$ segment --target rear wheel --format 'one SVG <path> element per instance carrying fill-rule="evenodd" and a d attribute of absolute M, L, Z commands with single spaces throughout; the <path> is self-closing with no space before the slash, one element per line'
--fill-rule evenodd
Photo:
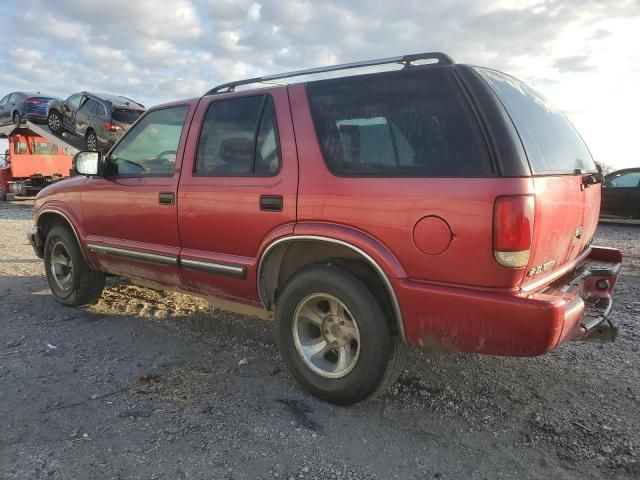
<path fill-rule="evenodd" d="M 85 139 L 87 151 L 88 150 L 94 151 L 97 150 L 97 137 L 94 131 L 92 130 L 88 130 Z"/>
<path fill-rule="evenodd" d="M 313 265 L 302 269 L 287 282 L 278 300 L 276 311 L 276 338 L 282 357 L 292 374 L 301 385 L 317 397 L 339 405 L 349 405 L 366 399 L 393 383 L 400 372 L 404 357 L 405 346 L 392 330 L 382 307 L 377 301 L 368 285 L 343 268 L 327 265 Z"/>
<path fill-rule="evenodd" d="M 44 254 L 45 270 L 49 286 L 56 300 L 63 304 L 70 306 L 80 306 L 95 303 L 101 295 L 105 282 L 105 275 L 101 272 L 91 269 L 84 259 L 82 252 L 74 236 L 68 229 L 61 226 L 54 226 L 46 237 Z"/>
<path fill-rule="evenodd" d="M 18 111 L 15 111 L 13 114 L 12 121 L 13 119 L 13 124 L 18 125 L 20 122 L 20 115 Z"/>
<path fill-rule="evenodd" d="M 62 119 L 60 115 L 57 111 L 51 111 L 47 117 L 47 121 L 50 131 L 57 134 L 62 132 Z"/>

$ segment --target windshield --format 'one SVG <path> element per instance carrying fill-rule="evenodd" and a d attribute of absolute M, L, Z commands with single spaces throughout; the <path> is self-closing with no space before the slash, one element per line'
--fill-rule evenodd
<path fill-rule="evenodd" d="M 574 127 L 560 110 L 551 104 L 545 97 L 513 77 L 496 71 L 484 68 L 474 68 L 492 88 L 508 112 L 518 132 L 526 152 L 532 172 L 539 175 L 575 173 L 578 169 L 584 172 L 596 172 L 597 168 L 586 145 Z"/>

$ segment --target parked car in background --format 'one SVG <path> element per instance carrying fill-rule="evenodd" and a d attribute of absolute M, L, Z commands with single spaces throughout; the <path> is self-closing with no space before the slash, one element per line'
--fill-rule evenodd
<path fill-rule="evenodd" d="M 300 384 L 319 397 L 341 405 L 361 401 L 390 385 L 401 371 L 406 344 L 428 348 L 498 355 L 529 356 L 543 354 L 570 340 L 615 340 L 616 327 L 607 319 L 622 259 L 620 250 L 592 245 L 598 222 L 602 178 L 585 144 L 564 115 L 539 94 L 512 76 L 485 68 L 456 64 L 445 54 L 431 53 L 382 59 L 244 80 L 216 87 L 203 96 L 154 107 L 146 112 L 107 155 L 84 151 L 75 155 L 75 177 L 44 189 L 34 205 L 35 226 L 27 233 L 38 256 L 43 259 L 51 293 L 62 305 L 79 306 L 95 302 L 101 295 L 107 274 L 137 279 L 162 288 L 176 288 L 242 305 L 275 317 L 275 337 L 285 363 Z M 390 71 L 235 91 L 239 86 L 309 74 L 388 64 L 406 66 Z M 415 60 L 434 62 L 415 66 Z"/>
<path fill-rule="evenodd" d="M 601 213 L 611 215 L 640 218 L 640 167 L 616 171 L 606 175 L 602 192 L 602 200 Z"/>
<path fill-rule="evenodd" d="M 46 121 L 47 117 L 47 108 L 50 101 L 55 100 L 60 100 L 59 98 L 52 95 L 24 92 L 14 92 L 7 95 L 0 100 L 0 125 L 4 125 L 12 123 L 17 125 L 21 120 L 42 121 Z"/>
<path fill-rule="evenodd" d="M 84 139 L 85 145 L 88 150 L 97 150 L 105 152 L 124 134 L 145 110 L 143 105 L 123 96 L 85 92 L 81 92 L 72 95 L 65 101 L 56 101 L 50 103 L 47 116 L 47 122 L 51 131 L 58 134 L 66 131 Z"/>

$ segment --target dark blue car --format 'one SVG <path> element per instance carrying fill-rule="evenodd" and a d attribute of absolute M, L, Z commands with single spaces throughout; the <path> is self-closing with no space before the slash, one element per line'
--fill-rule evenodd
<path fill-rule="evenodd" d="M 21 92 L 14 92 L 7 95 L 0 100 L 0 125 L 4 125 L 12 123 L 17 124 L 22 120 L 39 121 L 46 121 L 47 117 L 47 106 L 50 101 L 59 98 L 51 95 L 37 93 Z"/>

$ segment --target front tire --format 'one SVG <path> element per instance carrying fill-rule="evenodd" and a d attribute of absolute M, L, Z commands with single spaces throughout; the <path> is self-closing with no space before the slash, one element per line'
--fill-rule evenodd
<path fill-rule="evenodd" d="M 369 398 L 395 381 L 403 363 L 405 345 L 392 330 L 381 305 L 376 299 L 368 285 L 346 269 L 331 265 L 311 265 L 300 270 L 289 279 L 279 297 L 276 308 L 276 340 L 284 361 L 294 377 L 304 388 L 317 397 L 338 405 L 349 405 Z"/>
<path fill-rule="evenodd" d="M 62 304 L 69 306 L 81 306 L 95 303 L 100 297 L 105 284 L 105 275 L 101 272 L 91 269 L 85 260 L 76 239 L 68 229 L 61 226 L 54 226 L 48 234 L 45 243 L 44 255 L 45 271 L 49 286 L 55 299 Z"/>
<path fill-rule="evenodd" d="M 51 111 L 48 115 L 47 119 L 47 123 L 51 132 L 57 134 L 61 133 L 63 129 L 62 126 L 62 118 L 57 111 Z"/>

